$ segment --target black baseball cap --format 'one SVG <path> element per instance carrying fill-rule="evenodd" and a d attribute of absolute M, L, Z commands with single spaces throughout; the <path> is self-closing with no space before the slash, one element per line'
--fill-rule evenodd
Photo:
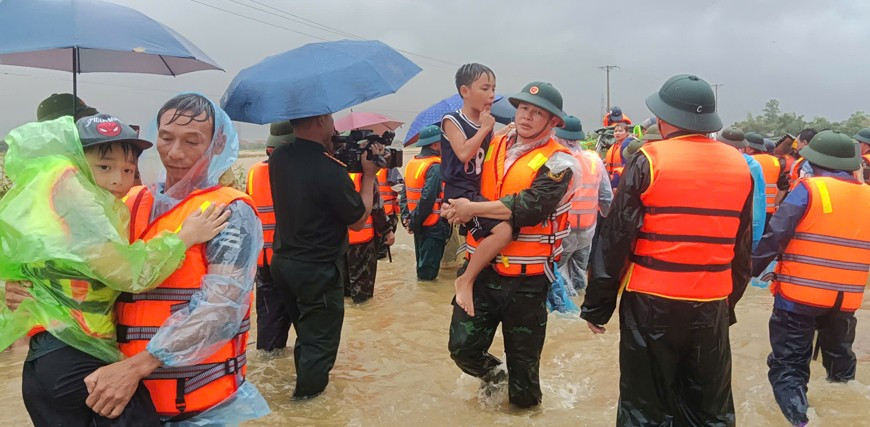
<path fill-rule="evenodd" d="M 139 138 L 138 132 L 115 117 L 107 114 L 101 113 L 79 119 L 76 124 L 82 146 L 84 148 L 100 144 L 115 142 L 128 142 L 143 150 L 148 149 L 154 145 L 150 142 Z"/>

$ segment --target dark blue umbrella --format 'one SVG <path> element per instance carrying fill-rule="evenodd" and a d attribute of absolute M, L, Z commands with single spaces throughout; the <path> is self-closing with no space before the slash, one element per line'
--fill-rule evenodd
<path fill-rule="evenodd" d="M 516 108 L 510 103 L 508 98 L 504 97 L 493 104 L 490 111 L 499 123 L 506 124 L 513 122 L 516 114 Z"/>
<path fill-rule="evenodd" d="M 0 64 L 59 70 L 73 72 L 73 85 L 76 92 L 76 75 L 80 73 L 99 72 L 126 72 L 169 75 L 173 76 L 195 71 L 221 68 L 210 58 L 185 38 L 166 26 L 133 9 L 101 0 L 1 0 L 0 5 Z"/>
<path fill-rule="evenodd" d="M 342 40 L 333 42 L 312 43 L 268 58 L 240 72 L 231 83 L 222 98 L 221 105 L 233 120 L 259 124 L 332 113 L 395 92 L 422 69 L 399 53 L 380 41 L 358 41 Z"/>
<path fill-rule="evenodd" d="M 426 109 L 417 115 L 410 126 L 404 142 L 404 146 L 408 146 L 416 142 L 420 131 L 426 126 L 435 124 L 440 126 L 441 121 L 445 114 L 461 109 L 463 105 L 463 101 L 458 93 L 452 96 L 441 100 Z M 496 95 L 494 104 L 491 112 L 498 123 L 507 124 L 513 121 L 513 114 L 510 114 L 510 118 L 496 114 L 496 107 L 504 98 L 500 95 Z M 513 107 L 508 104 L 509 107 Z"/>

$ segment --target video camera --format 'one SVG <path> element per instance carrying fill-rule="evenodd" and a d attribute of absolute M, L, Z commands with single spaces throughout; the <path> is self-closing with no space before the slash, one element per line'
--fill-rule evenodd
<path fill-rule="evenodd" d="M 362 173 L 362 155 L 366 154 L 366 158 L 373 161 L 379 168 L 388 168 L 401 167 L 403 164 L 402 151 L 391 147 L 386 147 L 385 155 L 373 155 L 371 145 L 374 143 L 378 143 L 388 146 L 392 143 L 395 133 L 390 131 L 385 131 L 382 135 L 378 135 L 370 131 L 355 130 L 346 136 L 342 136 L 336 135 L 332 137 L 332 143 L 339 147 L 334 154 L 335 158 L 345 164 L 349 172 L 354 173 Z"/>

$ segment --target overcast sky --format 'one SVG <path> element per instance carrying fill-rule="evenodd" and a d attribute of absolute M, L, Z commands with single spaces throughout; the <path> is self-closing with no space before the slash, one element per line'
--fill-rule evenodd
<path fill-rule="evenodd" d="M 150 124 L 159 106 L 178 91 L 199 90 L 218 100 L 235 74 L 264 58 L 320 39 L 337 40 L 345 37 L 285 19 L 286 15 L 264 4 L 363 38 L 378 39 L 394 47 L 436 59 L 406 55 L 424 70 L 395 94 L 355 107 L 357 111 L 379 112 L 409 123 L 421 109 L 455 92 L 453 74 L 461 63 L 482 62 L 496 71 L 498 93 L 513 94 L 531 80 L 552 82 L 565 98 L 565 111 L 581 118 L 587 130 L 599 126 L 605 102 L 605 73 L 597 67 L 609 64 L 621 67 L 611 72 L 611 99 L 637 122 L 650 115 L 643 101 L 674 73 L 694 73 L 711 83 L 719 83 L 720 113 L 727 124 L 743 119 L 748 112 L 759 113 L 767 99 L 778 98 L 784 111 L 841 121 L 854 111 L 867 110 L 870 31 L 870 2 L 862 0 L 828 2 L 736 0 L 707 2 L 693 0 L 593 2 L 577 1 L 460 0 L 416 1 L 388 0 L 347 1 L 201 0 L 230 14 L 190 0 L 113 0 L 136 9 L 175 29 L 201 48 L 226 70 L 198 72 L 177 77 L 100 73 L 80 75 L 79 94 L 89 104 L 131 123 Z M 35 118 L 36 105 L 50 93 L 71 91 L 71 76 L 67 73 L 0 65 L 1 133 Z M 241 137 L 250 140 L 265 139 L 266 127 L 242 125 Z M 253 18 L 309 35 L 304 35 L 244 18 Z"/>

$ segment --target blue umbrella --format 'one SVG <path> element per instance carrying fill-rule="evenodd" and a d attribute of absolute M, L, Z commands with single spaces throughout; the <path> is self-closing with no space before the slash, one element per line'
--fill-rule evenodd
<path fill-rule="evenodd" d="M 342 40 L 333 42 L 312 43 L 268 58 L 240 72 L 231 83 L 221 100 L 221 105 L 233 120 L 259 124 L 332 113 L 395 92 L 422 69 L 381 41 L 358 41 Z"/>
<path fill-rule="evenodd" d="M 508 98 L 504 97 L 493 104 L 491 108 L 491 113 L 499 123 L 506 124 L 513 122 L 516 114 L 516 108 L 510 103 Z"/>
<path fill-rule="evenodd" d="M 73 90 L 76 91 L 76 75 L 80 73 L 99 72 L 128 72 L 170 75 L 174 76 L 190 72 L 211 69 L 222 70 L 217 64 L 189 41 L 171 29 L 135 10 L 102 0 L 1 0 L 0 5 L 0 64 L 59 70 L 73 72 Z"/>
<path fill-rule="evenodd" d="M 441 100 L 426 109 L 417 115 L 410 126 L 404 142 L 404 147 L 416 142 L 420 131 L 426 126 L 435 124 L 440 126 L 441 121 L 445 114 L 461 109 L 463 105 L 463 101 L 458 93 L 452 96 Z M 500 95 L 496 95 L 494 104 L 491 112 L 498 122 L 504 124 L 510 123 L 513 119 L 513 114 L 508 118 L 499 115 L 495 113 L 496 107 L 504 98 Z"/>

